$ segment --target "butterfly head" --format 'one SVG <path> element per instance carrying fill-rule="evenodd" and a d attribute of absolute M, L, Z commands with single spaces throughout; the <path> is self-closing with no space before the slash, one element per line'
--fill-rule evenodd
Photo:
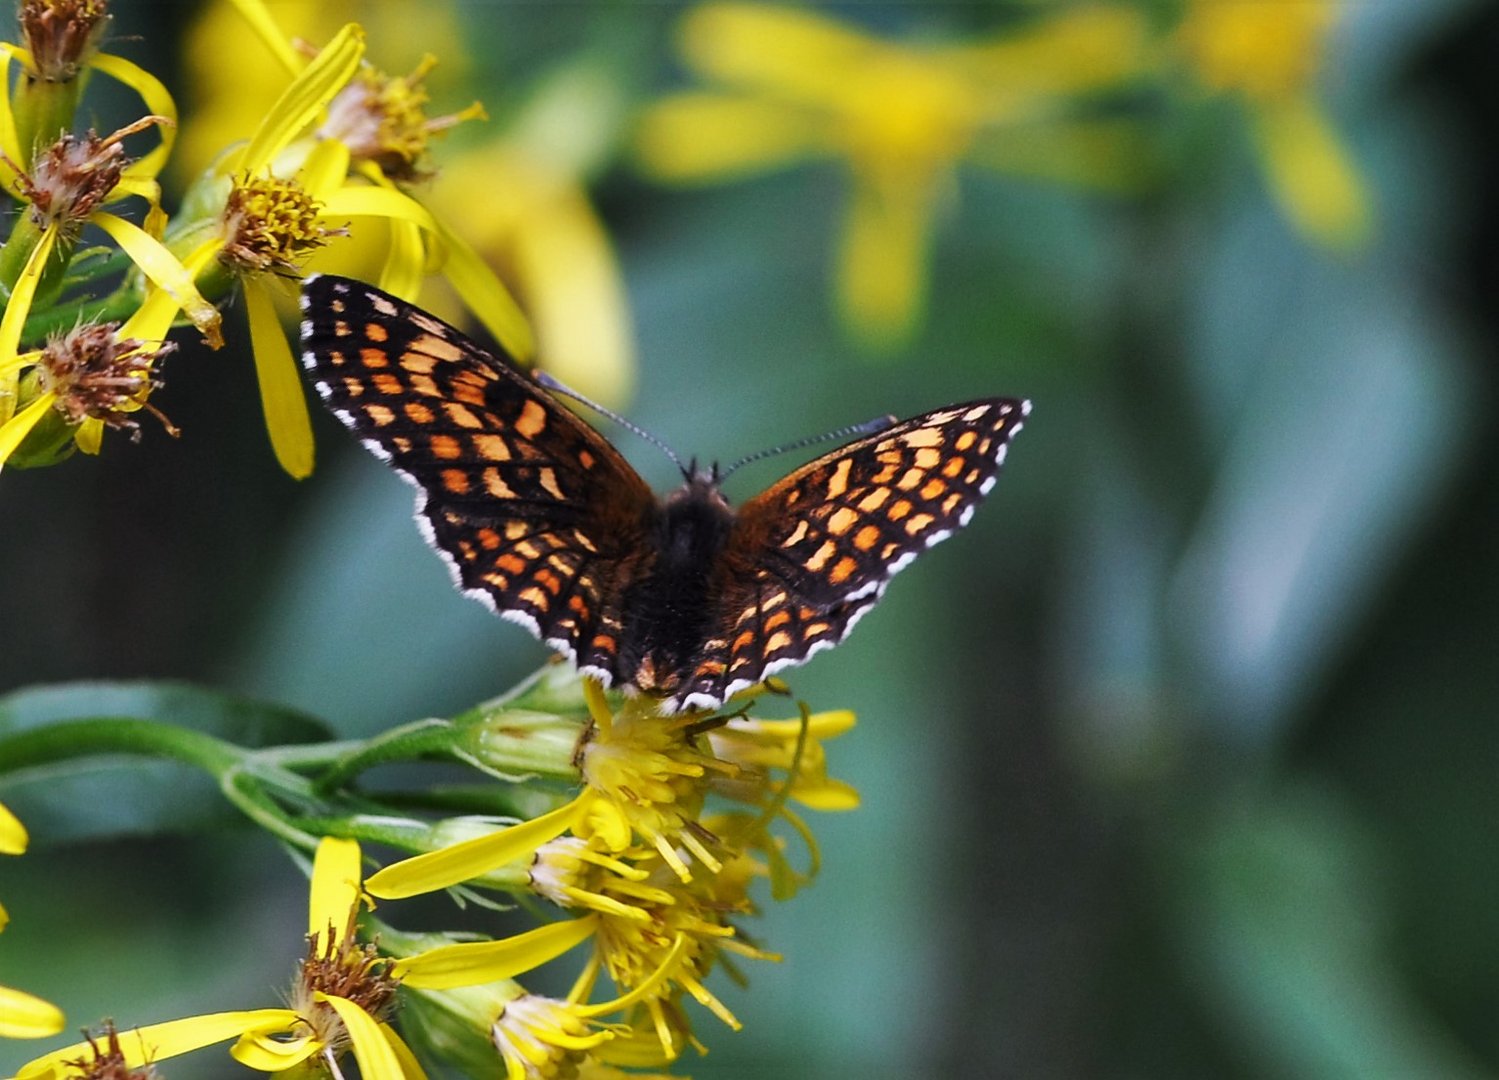
<path fill-rule="evenodd" d="M 722 473 L 716 461 L 704 468 L 695 457 L 680 467 L 684 482 L 681 487 L 666 498 L 666 506 L 671 507 L 681 503 L 691 503 L 704 506 L 710 506 L 723 511 L 729 511 L 731 507 L 721 492 Z"/>

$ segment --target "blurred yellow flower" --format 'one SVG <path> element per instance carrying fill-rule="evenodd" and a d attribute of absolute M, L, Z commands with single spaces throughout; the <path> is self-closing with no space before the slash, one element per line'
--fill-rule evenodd
<path fill-rule="evenodd" d="M 429 198 L 435 210 L 462 227 L 466 239 L 492 264 L 500 268 L 530 319 L 536 335 L 537 364 L 565 384 L 592 399 L 611 405 L 624 404 L 633 390 L 635 367 L 630 320 L 619 267 L 608 235 L 578 174 L 511 137 L 494 140 L 447 156 Z"/>
<path fill-rule="evenodd" d="M 1329 0 L 1192 0 L 1174 40 L 1201 85 L 1215 93 L 1235 94 L 1249 114 L 1251 131 L 1276 198 L 1294 225 L 1311 239 L 1332 249 L 1349 250 L 1367 243 L 1372 227 L 1372 211 L 1365 185 L 1329 118 L 1314 96 L 1314 82 L 1326 65 L 1327 38 L 1339 16 L 1341 6 Z"/>
<path fill-rule="evenodd" d="M 1067 109 L 1077 96 L 1122 83 L 1142 71 L 1147 59 L 1145 25 L 1137 12 L 1118 6 L 1084 7 L 1040 18 L 994 41 L 950 46 L 895 44 L 818 14 L 791 8 L 720 1 L 699 6 L 682 23 L 679 46 L 689 67 L 721 89 L 676 93 L 647 110 L 636 143 L 642 165 L 659 179 L 682 182 L 718 181 L 818 158 L 841 160 L 849 169 L 853 186 L 838 258 L 837 285 L 840 309 L 849 328 L 869 344 L 889 347 L 905 341 L 922 321 L 934 220 L 954 192 L 957 166 L 964 161 L 1027 175 L 1105 186 L 1129 185 L 1136 175 L 1127 130 L 1112 122 L 1072 120 Z"/>

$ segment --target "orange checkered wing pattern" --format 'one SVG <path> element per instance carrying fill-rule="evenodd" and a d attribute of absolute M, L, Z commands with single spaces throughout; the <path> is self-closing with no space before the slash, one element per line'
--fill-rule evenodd
<path fill-rule="evenodd" d="M 585 666 L 612 674 L 616 666 L 624 622 L 618 602 L 625 585 L 647 571 L 653 549 L 644 541 L 658 508 L 654 496 L 635 471 L 604 438 L 541 390 L 527 373 L 485 350 L 436 317 L 358 281 L 324 275 L 307 279 L 302 297 L 304 363 L 326 404 L 364 443 L 418 489 L 416 517 L 428 541 L 448 562 L 458 587 Z"/>
<path fill-rule="evenodd" d="M 677 696 L 682 705 L 697 706 L 719 701 L 842 640 L 859 618 L 878 601 L 890 579 L 920 553 L 968 523 L 978 503 L 992 488 L 1010 442 L 1029 411 L 1029 402 L 997 397 L 954 405 L 920 415 L 848 444 L 795 471 L 741 506 L 721 559 L 713 624 Z"/>

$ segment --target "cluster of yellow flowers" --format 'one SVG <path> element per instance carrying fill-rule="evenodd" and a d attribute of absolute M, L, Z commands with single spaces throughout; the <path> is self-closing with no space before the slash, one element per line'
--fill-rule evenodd
<path fill-rule="evenodd" d="M 580 184 L 600 110 L 573 109 L 571 84 L 514 123 L 512 135 L 457 156 L 419 202 L 413 186 L 434 174 L 426 155 L 431 136 L 483 112 L 477 105 L 440 118 L 425 115 L 428 57 L 408 76 L 389 77 L 366 65 L 360 28 L 332 25 L 338 4 L 284 7 L 301 40 L 331 39 L 316 55 L 295 46 L 258 0 L 241 0 L 209 10 L 188 60 L 216 66 L 202 81 L 208 121 L 183 132 L 189 161 L 211 161 L 171 218 L 162 211 L 157 177 L 172 157 L 177 116 L 171 93 L 150 73 L 100 49 L 103 0 L 30 0 L 22 5 L 22 44 L 0 47 L 0 70 L 22 69 L 0 104 L 0 181 L 22 201 L 22 215 L 0 252 L 0 464 L 43 465 L 76 448 L 97 453 L 104 427 L 133 430 L 154 386 L 172 321 L 191 321 L 212 345 L 221 341 L 217 302 L 242 293 L 271 440 L 283 468 L 300 478 L 312 471 L 313 447 L 300 383 L 276 317 L 275 297 L 353 222 L 384 235 L 380 285 L 410 299 L 437 269 L 487 329 L 523 361 L 538 347 L 553 375 L 605 401 L 620 401 L 632 383 L 628 322 L 608 239 Z M 681 57 L 704 84 L 646 106 L 634 131 L 635 156 L 646 173 L 666 183 L 714 183 L 816 160 L 842 162 L 851 182 L 834 274 L 838 307 L 851 334 L 877 349 L 902 344 L 922 323 L 935 227 L 954 208 L 961 166 L 1108 191 L 1138 191 L 1161 171 L 1150 122 L 1136 106 L 1153 87 L 1174 103 L 1223 98 L 1238 102 L 1275 197 L 1298 230 L 1333 250 L 1358 248 L 1370 233 L 1369 195 L 1316 94 L 1337 6 L 1328 0 L 1184 0 L 1171 24 L 1121 2 L 1035 9 L 989 40 L 900 43 L 805 9 L 719 0 L 692 9 L 678 28 Z M 70 132 L 84 76 L 94 71 L 138 94 L 143 117 L 108 136 Z M 67 283 L 92 260 L 104 268 L 134 266 L 108 298 L 81 298 Z M 221 45 L 248 20 L 273 65 Z M 503 261 L 525 297 L 529 323 L 478 252 Z M 120 260 L 78 249 L 84 226 L 100 228 L 120 249 Z M 243 104 L 279 77 L 281 94 L 251 128 Z M 442 208 L 475 208 L 461 237 L 443 221 Z M 145 203 L 140 226 L 113 211 L 129 199 Z M 125 145 L 154 133 L 157 145 L 133 161 Z"/>
<path fill-rule="evenodd" d="M 873 346 L 899 344 L 920 324 L 935 223 L 956 201 L 958 169 L 965 164 L 1025 177 L 1109 191 L 1139 190 L 1154 171 L 1151 132 L 1136 106 L 1145 91 L 1159 85 L 1168 100 L 1191 103 L 1206 96 L 1226 96 L 1242 105 L 1276 197 L 1298 229 L 1316 242 L 1342 251 L 1364 243 L 1371 216 L 1363 185 L 1317 99 L 1317 79 L 1339 6 L 1330 0 L 1183 0 L 1174 25 L 1164 25 L 1142 4 L 1028 5 L 1016 23 L 988 41 L 897 43 L 804 9 L 740 2 L 704 3 L 684 18 L 679 37 L 682 58 L 708 88 L 679 92 L 647 110 L 637 148 L 645 169 L 662 180 L 696 184 L 725 181 L 812 160 L 842 162 L 851 182 L 835 275 L 838 304 L 849 329 Z"/>
<path fill-rule="evenodd" d="M 317 52 L 295 49 L 258 0 L 234 3 L 285 73 L 280 94 L 252 130 L 239 133 L 190 186 L 174 216 L 163 211 L 158 176 L 171 158 L 178 114 L 169 91 L 149 72 L 98 47 L 109 17 L 102 0 L 38 0 L 21 5 L 23 46 L 0 42 L 0 66 L 11 92 L 0 95 L 0 181 L 21 200 L 20 216 L 0 252 L 0 287 L 7 301 L 0 325 L 0 463 L 46 465 L 77 449 L 97 453 L 105 427 L 134 430 L 155 386 L 161 357 L 174 347 L 163 339 L 174 321 L 188 320 L 214 348 L 224 343 L 218 303 L 242 295 L 271 445 L 285 471 L 300 479 L 313 470 L 313 441 L 300 375 L 276 311 L 313 255 L 356 222 L 383 221 L 388 231 L 378 282 L 389 291 L 414 299 L 428 270 L 438 269 L 463 302 L 512 355 L 527 361 L 535 351 L 531 324 L 478 252 L 433 214 L 410 190 L 427 172 L 430 136 L 483 111 L 476 106 L 433 120 L 424 114 L 423 67 L 411 76 L 389 77 L 366 64 L 363 29 L 347 23 Z M 146 116 L 107 136 L 71 131 L 86 75 L 92 71 L 111 77 L 138 94 Z M 101 229 L 119 248 L 118 257 L 79 247 L 85 226 Z M 155 131 L 158 145 L 132 161 L 126 141 Z M 111 211 L 132 198 L 145 204 L 141 225 Z M 92 291 L 113 269 L 118 282 L 109 295 L 79 294 L 77 277 Z M 12 85 L 10 64 L 22 68 Z"/>
<path fill-rule="evenodd" d="M 684 999 L 689 996 L 733 1029 L 740 1022 L 705 983 L 711 971 L 734 958 L 777 959 L 741 937 L 733 922 L 756 911 L 749 889 L 767 878 L 774 898 L 787 899 L 815 873 L 818 860 L 812 834 L 789 801 L 820 810 L 853 809 L 858 793 L 827 774 L 823 742 L 853 727 L 850 713 L 803 714 L 785 722 L 750 719 L 747 710 L 771 688 L 747 692 L 719 714 L 663 715 L 648 697 L 609 700 L 597 684 L 551 669 L 526 699 L 581 713 L 572 744 L 530 759 L 538 769 L 575 776 L 582 792 L 551 811 L 501 829 L 473 819 L 448 819 L 422 828 L 430 849 L 365 878 L 358 840 L 325 836 L 316 844 L 307 930 L 309 949 L 283 1007 L 212 1014 L 108 1033 L 107 1053 L 93 1040 L 46 1054 L 23 1066 L 16 1080 L 87 1080 L 141 1067 L 233 1038 L 232 1056 L 243 1065 L 269 1073 L 310 1066 L 339 1077 L 339 1060 L 351 1051 L 365 1080 L 410 1080 L 425 1074 L 392 1021 L 423 1047 L 474 1075 L 493 1075 L 499 1058 L 510 1080 L 622 1077 L 621 1068 L 665 1067 L 697 1042 Z M 500 889 L 548 902 L 569 916 L 497 941 L 400 931 L 364 913 L 377 899 L 394 900 L 443 889 L 481 900 L 478 890 Z M 464 735 L 475 763 L 516 767 L 500 745 L 528 723 L 567 727 L 560 715 L 511 705 L 484 712 Z M 585 943 L 592 949 L 565 998 L 529 993 L 516 977 Z M 812 866 L 794 870 L 773 824 L 785 821 L 807 844 Z M 342 827 L 351 834 L 390 820 L 353 814 Z M 600 975 L 608 975 L 616 996 L 594 1001 Z M 62 1019 L 53 1012 L 31 1034 L 56 1032 Z"/>

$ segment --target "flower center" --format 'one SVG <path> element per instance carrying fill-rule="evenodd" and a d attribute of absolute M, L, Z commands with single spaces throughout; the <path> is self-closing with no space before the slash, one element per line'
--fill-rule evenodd
<path fill-rule="evenodd" d="M 325 244 L 330 236 L 343 235 L 343 231 L 323 228 L 318 219 L 320 205 L 296 181 L 268 176 L 246 176 L 236 182 L 228 197 L 223 215 L 225 244 L 219 259 L 231 268 L 242 271 L 297 270 L 298 261 Z"/>

